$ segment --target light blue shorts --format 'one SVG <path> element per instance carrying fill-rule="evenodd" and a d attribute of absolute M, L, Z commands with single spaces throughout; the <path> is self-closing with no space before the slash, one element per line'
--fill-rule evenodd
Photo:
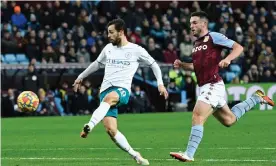
<path fill-rule="evenodd" d="M 111 87 L 109 88 L 104 91 L 100 93 L 100 102 L 102 102 L 102 101 L 106 95 L 113 91 L 114 91 L 119 95 L 119 99 L 118 103 L 114 106 L 111 107 L 107 113 L 106 116 L 113 117 L 117 118 L 118 116 L 118 106 L 129 104 L 128 103 L 130 95 L 127 89 L 118 87 Z"/>

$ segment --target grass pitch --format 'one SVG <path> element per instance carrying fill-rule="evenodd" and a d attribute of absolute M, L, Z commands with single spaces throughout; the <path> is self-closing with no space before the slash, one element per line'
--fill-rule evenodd
<path fill-rule="evenodd" d="M 258 166 L 262 165 L 276 165 L 276 110 L 272 111 L 253 111 L 246 114 L 237 124 L 230 128 L 224 127 L 212 117 L 207 121 L 204 130 L 204 136 L 195 157 L 195 162 L 191 163 L 183 163 L 172 159 L 169 155 L 169 151 L 184 151 L 186 146 L 190 131 L 191 123 L 191 113 L 167 113 L 145 114 L 135 114 L 119 115 L 119 129 L 127 138 L 132 146 L 145 157 L 149 159 L 151 165 L 162 166 L 193 165 L 215 165 L 219 166 L 238 165 Z M 82 128 L 83 124 L 89 120 L 90 116 L 78 116 L 76 117 L 44 117 L 16 118 L 2 119 L 2 127 L 1 165 L 6 166 L 111 166 L 136 165 L 133 159 L 130 158 L 128 154 L 117 148 L 105 132 L 102 124 L 98 125 L 86 139 L 82 139 L 78 136 Z"/>

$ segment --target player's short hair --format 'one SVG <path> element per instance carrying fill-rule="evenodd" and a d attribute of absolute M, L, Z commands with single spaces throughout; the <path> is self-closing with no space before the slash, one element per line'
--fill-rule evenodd
<path fill-rule="evenodd" d="M 196 16 L 201 18 L 199 19 L 204 19 L 208 20 L 208 14 L 207 13 L 203 11 L 198 11 L 200 12 L 193 12 L 191 15 L 191 17 Z"/>
<path fill-rule="evenodd" d="M 126 31 L 127 32 L 125 23 L 123 19 L 117 18 L 118 19 L 114 19 L 108 23 L 107 27 L 111 26 L 109 25 L 114 25 L 117 32 L 118 31 L 123 30 L 126 35 Z"/>

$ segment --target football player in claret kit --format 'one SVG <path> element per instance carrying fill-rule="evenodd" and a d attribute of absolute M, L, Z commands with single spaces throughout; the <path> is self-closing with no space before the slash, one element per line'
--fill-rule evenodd
<path fill-rule="evenodd" d="M 201 12 L 195 12 L 191 14 L 190 23 L 190 27 L 193 35 L 197 38 L 194 44 L 192 52 L 192 63 L 188 63 L 177 60 L 174 63 L 174 67 L 189 70 L 194 70 L 198 81 L 199 89 L 199 95 L 193 111 L 192 122 L 192 127 L 187 147 L 185 152 L 170 152 L 170 155 L 176 159 L 184 162 L 189 161 L 194 161 L 194 155 L 203 137 L 204 129 L 204 124 L 208 117 L 212 115 L 225 126 L 229 127 L 236 123 L 244 114 L 250 110 L 257 104 L 268 104 L 274 107 L 274 102 L 260 90 L 258 90 L 249 98 L 242 102 L 237 104 L 230 109 L 227 104 L 224 98 L 225 94 L 225 86 L 223 81 L 219 74 L 219 68 L 223 68 L 228 67 L 232 60 L 238 57 L 243 51 L 243 47 L 239 44 L 222 34 L 208 31 L 208 17 L 205 12 L 199 11 Z M 221 59 L 221 53 L 223 48 L 232 49 L 231 53 L 224 59 Z"/>
<path fill-rule="evenodd" d="M 162 75 L 161 71 L 158 65 L 145 49 L 136 44 L 128 42 L 125 35 L 126 31 L 125 24 L 122 19 L 115 19 L 108 23 L 108 38 L 110 43 L 105 46 L 96 61 L 90 64 L 90 66 L 80 74 L 73 85 L 76 92 L 79 88 L 83 79 L 100 68 L 100 64 L 105 66 L 105 71 L 103 80 L 100 91 L 100 106 L 94 111 L 90 120 L 87 124 L 85 124 L 81 133 L 81 138 L 86 138 L 87 136 L 98 123 L 102 121 L 107 132 L 111 138 L 120 148 L 128 153 L 141 165 L 149 165 L 148 160 L 144 158 L 130 146 L 126 138 L 117 128 L 117 121 L 118 111 L 117 106 L 127 104 L 130 96 L 132 79 L 140 63 L 148 65 L 152 70 L 157 80 L 158 88 L 160 95 L 163 95 L 167 99 L 168 95 L 167 91 L 163 84 Z"/>

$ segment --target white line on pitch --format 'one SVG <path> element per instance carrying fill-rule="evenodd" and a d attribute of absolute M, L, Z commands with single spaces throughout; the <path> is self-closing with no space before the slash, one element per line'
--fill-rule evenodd
<path fill-rule="evenodd" d="M 125 161 L 134 160 L 132 159 L 112 158 L 61 158 L 39 157 L 21 158 L 8 157 L 4 157 L 0 159 L 7 160 L 90 160 L 107 161 Z M 196 161 L 213 162 L 226 162 L 224 161 L 231 162 L 276 162 L 276 160 L 271 160 L 253 159 L 200 159 Z M 155 161 L 175 161 L 175 159 L 167 159 L 153 158 L 148 160 Z"/>
<path fill-rule="evenodd" d="M 43 151 L 52 151 L 57 150 L 55 151 L 62 150 L 116 150 L 120 148 L 45 148 L 39 149 L 41 148 L 33 149 L 35 148 L 16 149 L 8 148 L 6 149 L 2 149 L 2 151 L 14 151 L 12 150 L 21 151 L 34 151 L 38 150 Z M 219 147 L 217 148 L 198 148 L 201 149 L 218 150 L 276 150 L 276 148 L 270 147 L 262 147 L 257 148 L 249 147 L 238 147 L 234 148 L 228 147 Z M 182 150 L 185 148 L 153 148 L 147 147 L 149 148 L 135 148 L 133 149 L 142 150 L 161 150 Z"/>

